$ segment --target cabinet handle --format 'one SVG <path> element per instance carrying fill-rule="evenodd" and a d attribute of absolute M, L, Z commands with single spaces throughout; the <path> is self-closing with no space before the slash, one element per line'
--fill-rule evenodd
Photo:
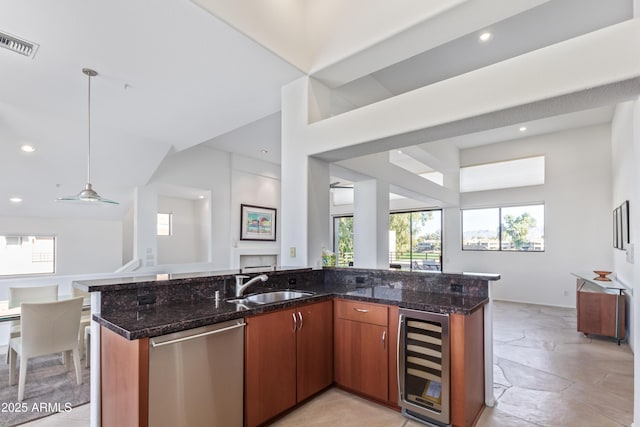
<path fill-rule="evenodd" d="M 383 348 L 387 347 L 386 346 L 386 342 L 385 344 L 386 338 L 386 331 L 387 330 L 383 331 L 382 338 L 382 340 Z"/>
<path fill-rule="evenodd" d="M 302 330 L 303 326 L 303 317 L 301 313 L 302 312 L 298 312 L 299 320 L 300 321 L 299 328 L 297 329 Z"/>
<path fill-rule="evenodd" d="M 293 327 L 293 331 L 295 334 L 297 327 L 297 319 L 295 313 L 292 313 L 293 321 L 294 322 Z"/>
<path fill-rule="evenodd" d="M 358 312 L 363 313 L 367 313 L 370 311 L 367 309 L 356 308 L 354 307 L 353 309 Z"/>

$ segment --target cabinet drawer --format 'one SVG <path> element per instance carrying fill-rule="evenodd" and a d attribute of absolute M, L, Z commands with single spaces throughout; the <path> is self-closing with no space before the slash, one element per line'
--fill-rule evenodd
<path fill-rule="evenodd" d="M 383 326 L 387 326 L 388 322 L 388 307 L 386 306 L 356 301 L 335 300 L 335 308 L 336 317 L 344 319 L 363 322 Z"/>

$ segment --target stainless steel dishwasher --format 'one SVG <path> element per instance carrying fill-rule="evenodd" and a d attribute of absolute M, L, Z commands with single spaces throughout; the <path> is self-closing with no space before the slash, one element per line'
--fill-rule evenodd
<path fill-rule="evenodd" d="M 231 321 L 149 339 L 149 426 L 194 427 L 202 426 L 221 427 L 241 427 L 243 423 L 243 394 L 244 328 L 245 324 L 242 319 Z"/>

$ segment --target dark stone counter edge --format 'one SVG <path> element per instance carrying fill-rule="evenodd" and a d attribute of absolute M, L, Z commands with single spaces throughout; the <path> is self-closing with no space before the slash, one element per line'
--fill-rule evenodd
<path fill-rule="evenodd" d="M 368 269 L 349 267 L 323 267 L 323 270 L 330 270 L 348 273 L 350 272 L 364 274 L 373 272 L 390 273 L 402 275 L 404 274 L 409 275 L 425 275 L 444 276 L 448 279 L 470 279 L 490 281 L 497 281 L 501 279 L 501 275 L 496 273 L 459 272 L 454 272 L 427 270 L 417 270 L 409 271 L 405 270 L 383 269 Z"/>
<path fill-rule="evenodd" d="M 127 330 L 95 314 L 92 317 L 94 321 L 128 340 L 135 340 L 143 338 L 150 338 L 222 322 L 300 306 L 321 301 L 330 300 L 334 298 L 398 306 L 397 307 L 444 314 L 449 313 L 468 315 L 474 312 L 490 300 L 487 298 L 479 299 L 470 307 L 433 305 L 421 303 L 398 302 L 398 301 L 363 296 L 347 295 L 336 293 L 320 293 L 308 297 L 259 306 L 244 311 L 230 311 L 196 319 L 191 319 L 169 324 L 136 330 Z"/>

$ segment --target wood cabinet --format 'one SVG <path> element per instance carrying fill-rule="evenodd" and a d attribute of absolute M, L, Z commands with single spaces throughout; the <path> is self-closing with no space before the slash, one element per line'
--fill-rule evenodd
<path fill-rule="evenodd" d="M 625 339 L 625 310 L 624 299 L 619 290 L 613 290 L 602 287 L 596 286 L 589 282 L 579 279 L 577 282 L 577 330 L 587 335 L 592 334 L 607 336 L 616 338 L 619 341 Z"/>
<path fill-rule="evenodd" d="M 336 300 L 334 306 L 334 379 L 337 384 L 348 389 L 387 403 L 390 397 L 389 385 L 390 381 L 389 354 L 390 340 L 388 328 L 388 307 L 384 305 L 341 300 Z"/>
<path fill-rule="evenodd" d="M 297 350 L 297 402 L 304 400 L 333 383 L 333 305 L 331 300 L 325 302 L 308 305 L 298 308 L 299 318 L 298 330 L 296 338 Z"/>
<path fill-rule="evenodd" d="M 256 426 L 265 422 L 292 407 L 298 402 L 316 393 L 332 383 L 332 301 L 327 301 L 246 318 L 245 343 L 245 426 Z"/>
<path fill-rule="evenodd" d="M 148 363 L 149 342 L 148 338 L 131 341 L 120 336 L 104 327 L 100 327 L 101 349 L 101 369 L 100 373 L 101 401 L 101 425 L 105 427 L 117 427 L 121 426 L 144 427 L 148 425 Z"/>
<path fill-rule="evenodd" d="M 469 315 L 455 314 L 450 314 L 450 346 L 451 424 L 455 427 L 470 427 L 475 424 L 485 405 L 484 384 L 484 311 L 482 307 Z"/>

